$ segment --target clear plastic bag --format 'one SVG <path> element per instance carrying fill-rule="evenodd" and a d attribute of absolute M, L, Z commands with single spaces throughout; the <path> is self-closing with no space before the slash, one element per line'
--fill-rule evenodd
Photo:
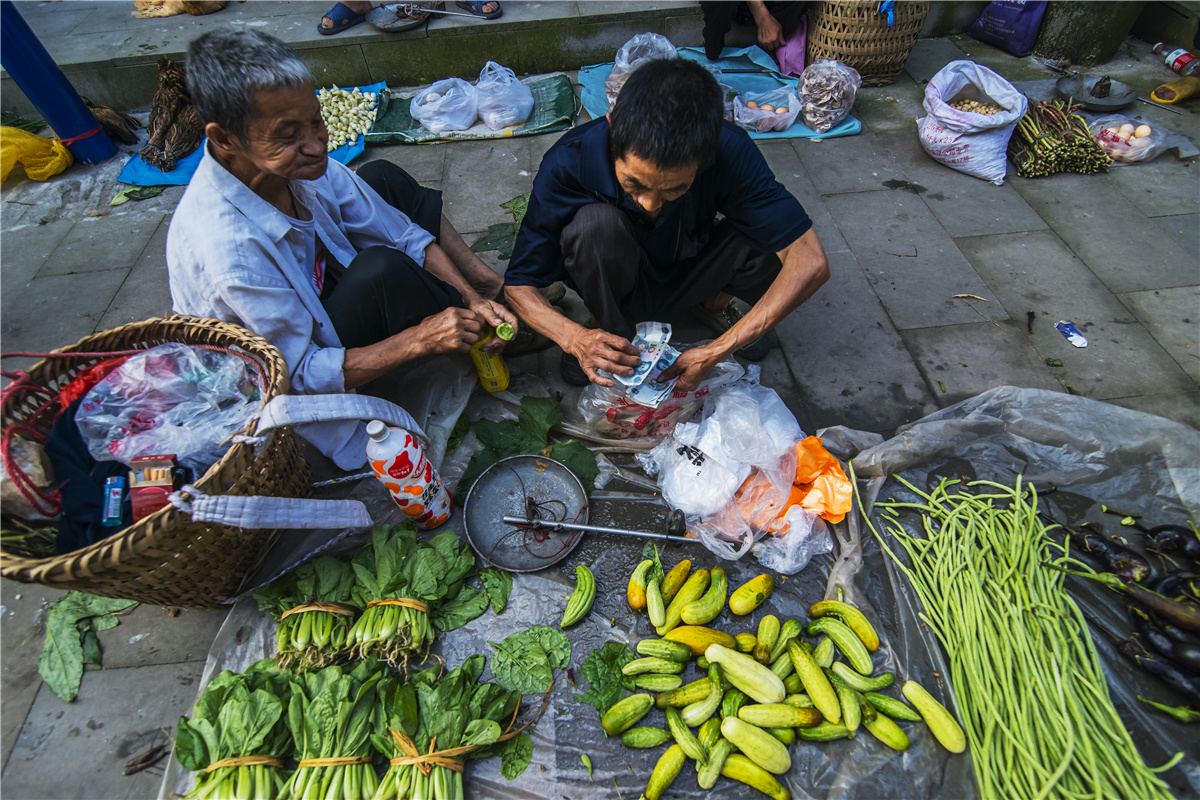
<path fill-rule="evenodd" d="M 235 355 L 169 342 L 132 357 L 98 383 L 82 400 L 75 421 L 92 457 L 99 461 L 115 460 L 128 465 L 135 456 L 173 454 L 199 476 L 226 453 L 228 438 L 244 428 L 261 405 L 261 393 L 252 380 L 245 360 Z"/>
<path fill-rule="evenodd" d="M 621 89 L 631 73 L 648 60 L 679 57 L 676 48 L 666 37 L 655 33 L 642 33 L 634 36 L 617 51 L 612 69 L 605 83 L 605 89 L 609 110 L 614 107 Z"/>
<path fill-rule="evenodd" d="M 741 95 L 734 99 L 734 121 L 744 129 L 762 133 L 787 130 L 799 116 L 801 104 L 794 91 L 786 87 L 780 87 L 769 92 Z M 770 110 L 764 110 L 763 106 L 769 106 Z"/>
<path fill-rule="evenodd" d="M 826 133 L 848 115 L 855 102 L 857 92 L 862 82 L 861 77 L 856 70 L 835 60 L 821 59 L 804 69 L 798 84 L 803 121 L 806 126 L 819 133 Z"/>
<path fill-rule="evenodd" d="M 476 87 L 478 101 L 477 112 L 480 120 L 492 130 L 500 130 L 521 125 L 526 122 L 532 113 L 534 102 L 533 94 L 529 87 L 518 79 L 514 71 L 493 61 L 488 61 L 480 74 Z"/>
<path fill-rule="evenodd" d="M 689 515 L 700 517 L 716 513 L 733 497 L 738 488 L 748 478 L 751 467 L 728 457 L 721 444 L 720 421 L 714 417 L 701 423 L 681 423 L 673 434 L 652 451 L 638 456 L 647 474 L 658 475 L 658 482 L 667 503 Z"/>
<path fill-rule="evenodd" d="M 798 506 L 794 506 L 787 511 L 783 518 L 787 525 L 784 529 L 766 536 L 756 543 L 752 551 L 763 567 L 787 575 L 793 575 L 805 568 L 814 556 L 832 552 L 833 542 L 829 529 L 820 517 Z"/>
<path fill-rule="evenodd" d="M 425 128 L 434 133 L 465 130 L 473 126 L 477 118 L 478 96 L 476 88 L 468 82 L 458 78 L 447 78 L 436 82 L 417 93 L 410 102 L 410 112 L 414 119 L 418 120 Z"/>
<path fill-rule="evenodd" d="M 1125 164 L 1147 162 L 1151 161 L 1169 149 L 1167 142 L 1169 131 L 1163 128 L 1155 129 L 1144 122 L 1121 115 L 1111 115 L 1098 118 L 1090 123 L 1089 127 L 1098 144 L 1113 160 L 1114 164 Z M 1134 135 L 1142 128 L 1150 128 L 1150 134 L 1142 136 Z"/>

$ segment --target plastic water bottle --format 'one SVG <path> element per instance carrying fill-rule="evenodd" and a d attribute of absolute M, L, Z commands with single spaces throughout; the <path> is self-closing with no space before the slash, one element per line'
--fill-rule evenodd
<path fill-rule="evenodd" d="M 370 439 L 365 450 L 372 470 L 407 517 L 422 529 L 433 529 L 446 522 L 452 511 L 452 501 L 431 462 L 426 458 L 423 447 L 417 438 L 403 428 L 389 428 L 382 421 L 374 420 L 367 425 L 367 433 Z"/>
<path fill-rule="evenodd" d="M 483 350 L 484 346 L 498 336 L 507 341 L 514 336 L 513 326 L 507 323 L 503 323 L 495 329 L 488 328 L 480 339 L 471 347 L 470 352 L 482 385 L 489 392 L 504 391 L 508 386 L 510 378 L 509 370 L 501 355 Z"/>
<path fill-rule="evenodd" d="M 1187 76 L 1195 76 L 1200 75 L 1200 60 L 1185 48 L 1172 49 L 1167 43 L 1159 42 L 1153 47 L 1153 52 L 1163 57 L 1166 65 L 1182 75 Z"/>

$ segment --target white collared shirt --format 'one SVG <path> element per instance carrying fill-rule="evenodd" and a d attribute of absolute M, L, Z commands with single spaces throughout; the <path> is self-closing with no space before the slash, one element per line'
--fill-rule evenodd
<path fill-rule="evenodd" d="M 288 366 L 293 394 L 344 393 L 344 350 L 312 284 L 312 263 L 300 263 L 294 252 L 312 252 L 312 245 L 295 249 L 289 240 L 298 235 L 290 219 L 218 164 L 208 147 L 172 218 L 167 239 L 167 260 L 173 305 L 175 312 L 219 319 L 243 326 L 279 348 Z M 325 176 L 313 181 L 290 181 L 293 197 L 311 214 L 316 235 L 339 264 L 349 265 L 358 251 L 377 244 L 400 249 L 423 267 L 425 250 L 435 238 L 387 203 L 348 168 L 330 158 Z M 343 469 L 356 469 L 365 464 L 365 432 L 362 424 L 351 421 L 298 425 L 295 429 Z"/>

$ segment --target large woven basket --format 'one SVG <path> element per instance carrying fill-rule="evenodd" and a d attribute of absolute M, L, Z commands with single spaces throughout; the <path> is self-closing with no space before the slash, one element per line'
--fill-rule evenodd
<path fill-rule="evenodd" d="M 160 605 L 212 608 L 238 593 L 278 537 L 277 530 L 246 530 L 193 522 L 188 515 L 169 506 L 109 537 L 68 554 L 42 559 L 25 558 L 0 551 L 0 575 L 11 580 Z M 151 319 L 89 336 L 54 353 L 97 353 L 96 357 L 46 358 L 29 369 L 30 383 L 57 392 L 83 370 L 107 357 L 100 353 L 144 349 L 170 342 L 240 349 L 260 364 L 264 403 L 289 389 L 289 375 L 283 356 L 268 342 L 233 324 L 188 316 L 175 316 L 165 319 Z M 249 444 L 236 443 L 193 485 L 206 494 L 304 497 L 311 493 L 310 468 L 298 449 L 294 434 L 287 428 L 276 431 L 258 457 Z M 1 425 L 28 424 L 46 395 L 17 388 L 4 399 Z M 41 414 L 33 425 L 43 435 L 47 434 L 54 414 Z M 244 432 L 253 433 L 254 422 Z"/>
<path fill-rule="evenodd" d="M 879 3 L 873 0 L 827 0 L 812 4 L 808 12 L 809 20 L 807 35 L 807 60 L 810 64 L 819 59 L 834 59 L 859 71 L 864 86 L 883 86 L 894 82 L 901 72 L 916 42 L 930 8 L 930 2 L 897 2 L 894 6 L 894 24 L 889 28 L 886 14 L 878 12 Z"/>

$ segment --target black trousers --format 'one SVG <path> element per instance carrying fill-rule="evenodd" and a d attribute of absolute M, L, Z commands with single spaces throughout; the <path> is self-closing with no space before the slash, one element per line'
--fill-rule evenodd
<path fill-rule="evenodd" d="M 756 253 L 725 219 L 716 225 L 702 254 L 678 263 L 676 273 L 669 282 L 652 278 L 648 257 L 633 236 L 631 224 L 623 211 L 606 203 L 583 205 L 561 236 L 566 268 L 572 283 L 603 330 L 632 339 L 638 321 L 665 321 L 724 291 L 751 304 L 760 300 L 780 273 L 781 263 L 775 253 Z"/>
<path fill-rule="evenodd" d="M 700 2 L 704 23 L 702 34 L 706 55 L 709 61 L 718 59 L 724 46 L 724 39 L 734 21 L 748 25 L 754 25 L 753 19 L 745 3 L 722 0 L 718 2 Z M 767 2 L 767 9 L 781 25 L 784 39 L 790 39 L 810 3 L 788 0 L 784 2 Z"/>
<path fill-rule="evenodd" d="M 373 246 L 360 251 L 346 268 L 334 277 L 335 270 L 327 269 L 326 289 L 320 299 L 343 346 L 349 348 L 369 346 L 416 325 L 426 318 L 451 307 L 464 307 L 464 301 L 458 290 L 428 272 L 401 250 L 384 246 Z M 421 186 L 401 168 L 387 161 L 377 160 L 364 165 L 357 174 L 387 202 L 437 238 L 440 232 L 442 204 L 441 193 Z"/>

